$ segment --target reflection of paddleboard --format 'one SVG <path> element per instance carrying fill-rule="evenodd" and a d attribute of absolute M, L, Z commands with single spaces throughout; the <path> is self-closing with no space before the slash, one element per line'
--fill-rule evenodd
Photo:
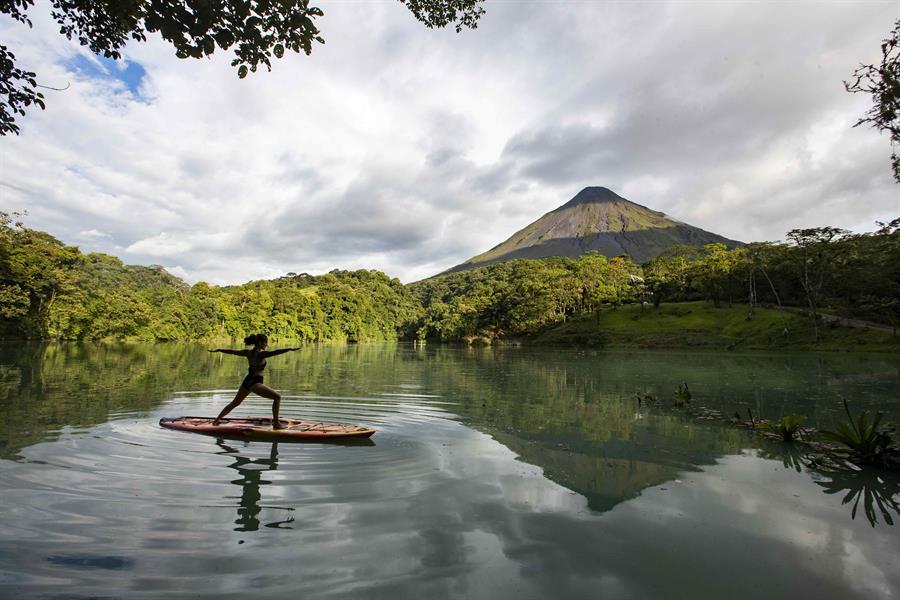
<path fill-rule="evenodd" d="M 313 422 L 289 419 L 279 419 L 285 428 L 272 430 L 272 417 L 223 418 L 218 425 L 212 425 L 214 418 L 185 416 L 176 418 L 164 418 L 160 420 L 160 425 L 167 428 L 221 437 L 263 441 L 322 441 L 351 438 L 368 438 L 377 430 L 355 425 Z"/>

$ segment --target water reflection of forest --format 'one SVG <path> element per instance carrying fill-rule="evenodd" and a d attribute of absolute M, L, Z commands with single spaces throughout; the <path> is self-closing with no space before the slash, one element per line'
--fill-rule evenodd
<path fill-rule="evenodd" d="M 900 411 L 898 366 L 887 356 L 790 354 L 780 355 L 633 352 L 629 353 L 583 352 L 571 349 L 471 349 L 443 346 L 417 347 L 385 345 L 312 345 L 273 362 L 267 373 L 278 388 L 289 392 L 362 398 L 396 392 L 401 384 L 447 401 L 468 425 L 488 433 L 525 461 L 541 467 L 548 478 L 587 497 L 592 510 L 603 511 L 685 471 L 697 469 L 754 442 L 746 433 L 715 423 L 697 421 L 677 411 L 637 407 L 635 392 L 656 394 L 665 404 L 680 381 L 689 380 L 698 400 L 730 414 L 730 409 L 751 407 L 758 416 L 778 416 L 792 412 L 809 415 L 811 425 L 821 427 L 832 419 L 837 399 L 851 393 L 862 407 L 877 406 L 896 419 Z M 25 446 L 53 437 L 63 427 L 88 428 L 107 421 L 111 413 L 155 411 L 180 391 L 234 389 L 245 367 L 239 359 L 208 354 L 200 344 L 107 344 L 73 343 L 65 344 L 0 344 L 0 458 L 12 458 Z M 250 495 L 254 487 L 250 466 L 237 464 Z"/>
<path fill-rule="evenodd" d="M 542 468 L 545 477 L 586 497 L 590 509 L 603 512 L 649 488 L 677 478 L 680 474 L 713 464 L 722 456 L 741 452 L 745 447 L 762 446 L 761 455 L 784 462 L 785 467 L 802 471 L 797 445 L 765 443 L 745 430 L 737 429 L 720 420 L 697 419 L 691 409 L 673 407 L 674 381 L 685 371 L 661 360 L 648 379 L 647 370 L 629 369 L 622 362 L 550 361 L 526 368 L 487 352 L 480 368 L 468 368 L 467 375 L 444 384 L 456 388 L 452 396 L 472 399 L 461 406 L 469 425 L 486 432 L 517 454 L 521 460 Z M 747 369 L 743 381 L 726 373 L 736 360 L 705 355 L 715 366 L 706 374 L 706 383 L 734 388 L 733 407 L 752 405 L 757 415 L 766 415 L 760 387 L 774 383 L 788 401 L 783 404 L 801 406 L 808 399 L 810 380 L 823 380 L 832 388 L 845 380 L 855 386 L 861 380 L 896 389 L 897 375 L 889 361 L 866 365 L 866 378 L 857 370 L 844 370 L 842 361 L 805 363 L 792 356 L 785 358 L 784 369 L 762 377 Z M 900 514 L 895 498 L 900 480 L 894 473 L 816 469 L 810 471 L 827 494 L 846 493 L 845 501 L 855 500 L 852 517 L 861 503 L 869 523 L 893 524 L 891 514 Z M 636 395 L 625 391 L 629 381 L 644 395 L 650 389 L 659 400 L 651 406 L 637 402 Z M 812 412 L 823 418 L 831 418 L 814 403 Z M 749 362 L 760 368 L 773 360 Z M 889 403 L 880 403 L 879 408 L 897 409 Z M 781 405 L 778 416 L 793 407 Z"/>

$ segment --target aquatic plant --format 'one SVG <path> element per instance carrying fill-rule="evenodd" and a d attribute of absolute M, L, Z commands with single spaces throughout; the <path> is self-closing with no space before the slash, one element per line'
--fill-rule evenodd
<path fill-rule="evenodd" d="M 649 393 L 643 392 L 639 392 L 635 394 L 635 398 L 637 402 L 639 409 L 643 404 L 650 405 L 654 405 L 658 404 L 658 399 L 653 395 Z"/>
<path fill-rule="evenodd" d="M 882 426 L 883 413 L 877 411 L 870 421 L 869 412 L 863 412 L 855 420 L 851 413 L 846 399 L 842 401 L 850 423 L 838 423 L 833 430 L 820 432 L 824 438 L 842 445 L 840 452 L 847 454 L 850 459 L 859 462 L 888 467 L 900 467 L 900 451 L 895 444 L 888 428 Z"/>
<path fill-rule="evenodd" d="M 797 437 L 802 435 L 804 430 L 801 425 L 806 420 L 806 416 L 796 415 L 787 415 L 776 421 L 765 421 L 759 424 L 759 428 L 763 430 L 778 435 L 784 442 L 793 442 Z"/>
<path fill-rule="evenodd" d="M 675 391 L 675 406 L 685 406 L 691 403 L 692 396 L 686 383 L 687 382 L 682 382 Z"/>
<path fill-rule="evenodd" d="M 749 407 L 747 407 L 747 411 L 749 419 L 745 421 L 742 419 L 739 412 L 735 411 L 730 421 L 734 425 L 740 427 L 746 427 L 754 430 L 761 421 L 755 417 Z"/>

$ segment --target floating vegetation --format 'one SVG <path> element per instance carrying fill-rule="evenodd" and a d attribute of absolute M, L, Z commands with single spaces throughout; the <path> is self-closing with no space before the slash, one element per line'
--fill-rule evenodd
<path fill-rule="evenodd" d="M 794 441 L 798 436 L 802 436 L 804 432 L 801 424 L 806 420 L 806 416 L 796 415 L 787 415 L 776 421 L 764 421 L 759 423 L 759 427 L 762 431 L 779 437 L 782 441 L 790 443 Z"/>
<path fill-rule="evenodd" d="M 752 429 L 756 428 L 760 421 L 756 418 L 754 416 L 749 406 L 747 409 L 748 416 L 748 420 L 743 420 L 740 415 L 736 410 L 730 420 L 731 424 L 741 427 Z"/>
<path fill-rule="evenodd" d="M 872 416 L 865 412 L 854 418 L 845 399 L 844 407 L 849 421 L 837 424 L 833 431 L 817 431 L 814 427 L 804 426 L 808 417 L 801 415 L 785 415 L 777 420 L 767 420 L 754 415 L 750 408 L 746 407 L 746 417 L 735 411 L 732 417 L 723 417 L 722 412 L 691 402 L 692 395 L 686 382 L 682 382 L 675 391 L 675 408 L 679 413 L 690 416 L 699 421 L 716 421 L 747 429 L 770 441 L 760 446 L 759 453 L 763 458 L 781 461 L 785 468 L 801 473 L 804 468 L 825 479 L 813 479 L 828 494 L 845 493 L 841 503 L 852 504 L 851 518 L 855 518 L 861 504 L 866 518 L 873 527 L 880 522 L 893 527 L 895 515 L 900 517 L 900 449 L 892 436 L 893 430 L 884 424 L 884 415 L 879 412 Z M 639 409 L 659 410 L 663 413 L 670 413 L 674 407 L 648 392 L 642 391 L 633 394 Z"/>
<path fill-rule="evenodd" d="M 639 392 L 634 395 L 638 405 L 638 408 L 640 408 L 644 405 L 651 406 L 659 404 L 659 400 L 653 395 L 649 393 L 643 392 Z"/>
<path fill-rule="evenodd" d="M 843 403 L 850 423 L 838 423 L 834 430 L 821 432 L 822 436 L 831 441 L 841 445 L 836 451 L 845 455 L 853 462 L 861 463 L 886 467 L 900 467 L 900 450 L 892 438 L 890 429 L 882 425 L 884 414 L 878 411 L 870 421 L 869 412 L 862 412 L 855 420 L 850 411 L 846 398 Z"/>
<path fill-rule="evenodd" d="M 675 391 L 675 407 L 681 407 L 686 406 L 690 404 L 692 397 L 691 393 L 688 387 L 686 382 L 682 382 Z"/>
<path fill-rule="evenodd" d="M 807 453 L 803 458 L 811 466 L 851 464 L 876 466 L 891 469 L 900 469 L 900 449 L 892 437 L 892 429 L 882 424 L 884 414 L 879 412 L 872 418 L 865 412 L 854 420 L 845 399 L 844 406 L 850 423 L 839 423 L 833 431 L 820 431 L 803 425 L 807 418 L 802 415 L 787 415 L 774 422 L 756 417 L 748 406 L 746 420 L 736 411 L 731 418 L 724 419 L 719 411 L 700 405 L 691 405 L 692 395 L 686 382 L 682 382 L 675 391 L 675 407 L 686 412 L 698 420 L 715 421 L 724 420 L 734 426 L 750 429 L 764 436 L 790 444 L 803 444 Z M 650 393 L 642 392 L 634 395 L 639 407 L 661 406 L 660 401 Z M 784 465 L 789 468 L 797 468 L 799 457 L 794 457 Z M 813 439 L 817 433 L 825 440 Z"/>

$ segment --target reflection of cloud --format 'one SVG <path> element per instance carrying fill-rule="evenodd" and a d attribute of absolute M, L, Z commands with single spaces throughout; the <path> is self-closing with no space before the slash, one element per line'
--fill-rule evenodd
<path fill-rule="evenodd" d="M 199 577 L 209 577 L 195 589 L 197 597 L 219 598 L 249 591 L 268 597 L 468 598 L 490 600 L 530 598 L 670 598 L 674 593 L 700 599 L 812 598 L 853 600 L 889 598 L 900 583 L 900 541 L 892 528 L 871 529 L 865 521 L 851 520 L 839 497 L 823 494 L 809 476 L 751 454 L 725 457 L 702 472 L 684 473 L 602 514 L 589 511 L 585 498 L 543 477 L 540 467 L 524 463 L 504 445 L 449 418 L 442 405 L 422 419 L 423 406 L 407 399 L 402 419 L 386 421 L 374 447 L 279 444 L 276 472 L 271 444 L 237 444 L 224 456 L 211 438 L 158 430 L 153 419 L 133 419 L 130 412 L 87 435 L 71 434 L 59 443 L 39 443 L 23 449 L 24 462 L 4 461 L 0 479 L 11 501 L 0 505 L 0 522 L 10 525 L 7 538 L 16 541 L 16 554 L 0 552 L 0 567 L 21 577 L 34 595 L 68 594 L 83 595 L 100 588 L 110 595 L 131 597 L 139 586 L 161 581 L 193 586 Z M 124 557 L 130 560 L 128 578 L 47 562 L 46 556 Z M 284 518 L 284 508 L 292 508 L 293 530 L 246 527 L 234 532 L 237 499 L 262 524 Z M 196 392 L 188 402 L 204 411 L 227 401 L 229 396 Z M 156 412 L 186 408 L 180 401 Z M 191 459 L 189 472 L 175 456 Z M 32 486 L 40 474 L 40 492 Z"/>
<path fill-rule="evenodd" d="M 849 519 L 838 500 L 819 493 L 808 476 L 751 455 L 725 457 L 719 465 L 649 490 L 598 518 L 586 513 L 584 499 L 535 475 L 537 468 L 514 461 L 507 450 L 483 439 L 472 440 L 472 453 L 441 454 L 441 475 L 430 478 L 432 483 L 398 507 L 405 524 L 389 519 L 377 506 L 351 511 L 344 524 L 352 528 L 381 520 L 385 526 L 369 533 L 380 539 L 390 531 L 418 531 L 417 537 L 405 543 L 400 534 L 391 550 L 420 556 L 421 570 L 395 575 L 369 589 L 375 595 L 403 594 L 413 591 L 473 597 L 597 597 L 597 590 L 604 590 L 604 598 L 664 598 L 674 590 L 688 590 L 694 598 L 814 597 L 819 598 L 888 598 L 900 580 L 892 567 L 900 557 L 900 543 L 887 528 L 875 532 Z M 515 572 L 517 577 L 503 579 L 504 585 L 487 592 L 475 582 L 492 581 L 492 572 Z M 494 553 L 501 548 L 503 560 Z"/>

